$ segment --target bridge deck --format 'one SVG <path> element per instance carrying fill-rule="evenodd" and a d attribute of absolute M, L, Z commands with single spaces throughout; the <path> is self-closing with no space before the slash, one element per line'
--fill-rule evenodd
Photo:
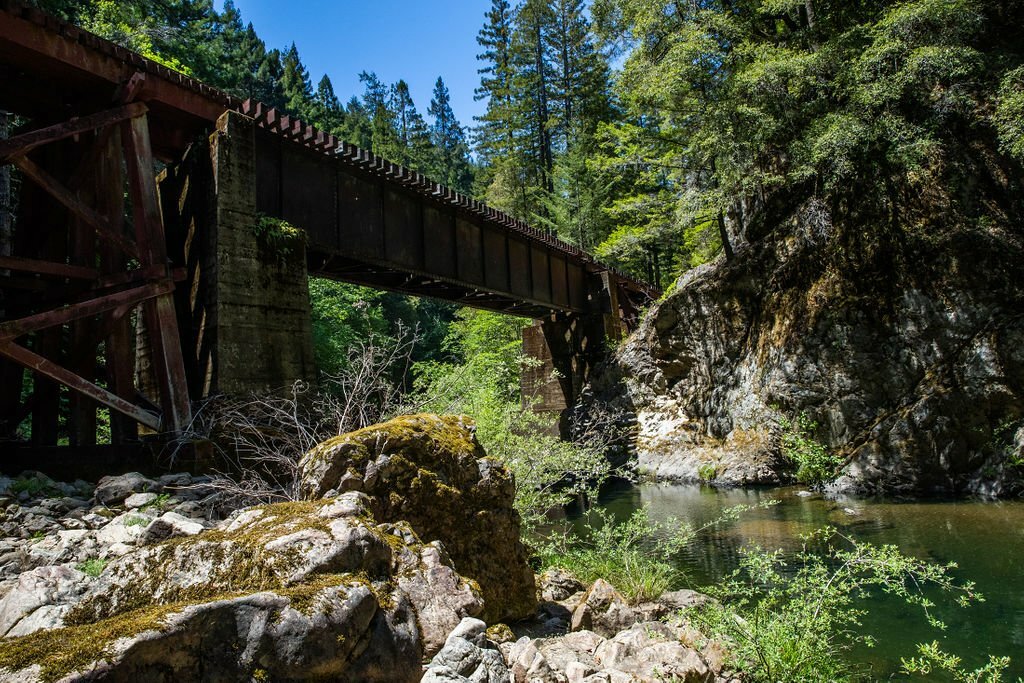
<path fill-rule="evenodd" d="M 408 170 L 258 103 L 245 102 L 13 0 L 0 0 L 0 74 L 6 86 L 0 90 L 0 107 L 47 123 L 105 109 L 116 92 L 135 87 L 134 99 L 147 103 L 154 154 L 168 162 L 178 159 L 196 135 L 209 131 L 224 110 L 235 110 L 255 118 L 259 126 L 257 179 L 260 210 L 307 230 L 311 244 L 311 272 L 419 295 L 435 296 L 485 308 L 538 316 L 555 311 L 582 311 L 586 305 L 583 283 L 588 273 L 610 270 L 576 247 Z M 613 271 L 624 302 L 646 300 L 657 293 L 650 286 Z"/>

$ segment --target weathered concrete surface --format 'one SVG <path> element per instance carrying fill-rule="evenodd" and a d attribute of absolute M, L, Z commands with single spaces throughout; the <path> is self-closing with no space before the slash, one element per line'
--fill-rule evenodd
<path fill-rule="evenodd" d="M 222 116 L 210 143 L 214 181 L 214 203 L 209 250 L 204 261 L 207 299 L 201 344 L 213 345 L 206 392 L 243 393 L 279 389 L 298 380 L 315 380 L 311 325 L 304 242 L 300 240 L 269 240 L 257 236 L 256 164 L 253 120 L 231 111 Z"/>

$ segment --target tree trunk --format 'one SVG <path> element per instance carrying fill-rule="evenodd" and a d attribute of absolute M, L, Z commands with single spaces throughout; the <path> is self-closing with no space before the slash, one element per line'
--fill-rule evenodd
<path fill-rule="evenodd" d="M 806 14 L 807 24 L 809 29 L 814 30 L 815 26 L 815 12 L 813 2 L 813 0 L 805 0 L 804 5 Z"/>
<path fill-rule="evenodd" d="M 727 230 L 724 213 L 719 209 L 717 218 L 720 236 L 727 261 L 733 260 L 734 254 Z"/>

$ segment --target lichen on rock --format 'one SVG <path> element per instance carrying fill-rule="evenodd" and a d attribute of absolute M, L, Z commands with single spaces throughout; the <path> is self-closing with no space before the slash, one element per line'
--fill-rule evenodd
<path fill-rule="evenodd" d="M 535 608 L 534 575 L 527 562 L 527 552 L 520 539 L 519 517 L 512 506 L 515 485 L 509 472 L 487 456 L 475 437 L 475 428 L 469 417 L 420 414 L 402 417 L 328 440 L 309 452 L 301 462 L 303 493 L 312 498 L 339 488 L 344 477 L 357 476 L 359 489 L 371 497 L 373 513 L 379 522 L 405 520 L 423 541 L 440 541 L 460 574 L 479 583 L 486 606 L 481 618 L 490 622 L 529 616 Z"/>

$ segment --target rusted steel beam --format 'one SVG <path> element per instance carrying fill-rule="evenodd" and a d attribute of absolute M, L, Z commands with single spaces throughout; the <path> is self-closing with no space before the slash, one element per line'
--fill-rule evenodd
<path fill-rule="evenodd" d="M 226 109 L 240 106 L 239 100 L 103 39 L 39 12 L 14 3 L 0 14 L 0 41 L 17 49 L 16 56 L 21 66 L 45 68 L 47 73 L 61 78 L 64 83 L 88 85 L 104 80 L 114 87 L 126 81 L 138 70 L 155 77 L 147 79 L 138 96 L 143 101 L 159 101 L 188 116 L 212 122 Z"/>
<path fill-rule="evenodd" d="M 159 431 L 161 425 L 160 418 L 92 383 L 76 374 L 29 350 L 10 341 L 1 341 L 0 346 L 0 354 L 36 372 L 131 418 L 155 431 Z"/>
<path fill-rule="evenodd" d="M 47 328 L 117 309 L 121 307 L 134 305 L 172 291 L 175 286 L 170 282 L 147 284 L 147 285 L 95 298 L 58 309 L 42 312 L 21 318 L 0 323 L 0 341 L 14 339 L 30 332 Z"/>
<path fill-rule="evenodd" d="M 165 431 L 182 432 L 191 421 L 191 410 L 176 312 L 172 294 L 173 282 L 168 279 L 165 284 L 171 288 L 143 305 L 143 319 L 152 350 L 152 360 L 160 390 Z M 163 265 L 167 263 L 166 242 L 154 171 L 154 163 L 150 143 L 148 123 L 145 118 L 135 118 L 122 124 L 126 162 L 129 180 L 137 242 L 140 246 L 140 260 L 143 266 Z"/>
<path fill-rule="evenodd" d="M 0 141 L 0 162 L 8 160 L 12 157 L 25 155 L 37 147 L 115 124 L 125 120 L 144 115 L 148 109 L 144 103 L 136 102 L 121 107 L 87 116 L 81 117 L 43 128 L 25 133 Z"/>
<path fill-rule="evenodd" d="M 139 253 L 135 245 L 116 229 L 115 225 L 79 200 L 74 194 L 52 176 L 26 157 L 14 157 L 12 161 L 16 167 L 41 188 L 62 204 L 77 217 L 94 228 L 100 237 L 116 245 L 129 255 L 137 258 Z"/>
<path fill-rule="evenodd" d="M 0 256 L 0 269 L 31 273 L 42 275 L 72 279 L 85 280 L 95 280 L 99 277 L 99 273 L 96 269 L 86 267 L 26 258 L 6 256 Z"/>

